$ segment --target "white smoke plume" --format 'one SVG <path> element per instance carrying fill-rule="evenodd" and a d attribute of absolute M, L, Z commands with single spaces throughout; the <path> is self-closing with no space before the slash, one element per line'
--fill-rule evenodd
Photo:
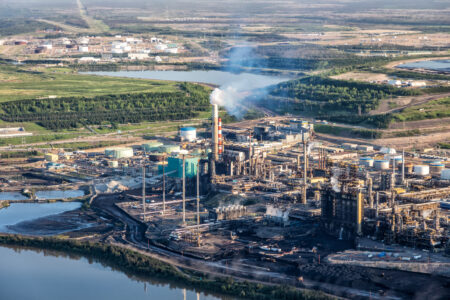
<path fill-rule="evenodd" d="M 313 148 L 314 149 L 316 145 L 316 143 L 314 142 L 312 142 L 308 144 L 307 151 L 307 155 L 310 155 Z"/>
<path fill-rule="evenodd" d="M 248 108 L 248 105 L 256 102 L 268 94 L 267 87 L 268 87 L 290 79 L 288 78 L 260 75 L 249 73 L 241 73 L 230 78 L 229 81 L 217 88 L 211 93 L 210 98 L 211 104 L 216 104 L 226 109 L 228 113 L 238 118 L 242 118 Z M 253 51 L 252 47 L 245 46 L 243 47 L 236 47 L 236 50 L 231 53 L 228 63 L 231 69 L 239 67 L 243 60 L 249 59 L 253 56 L 252 51 Z M 254 65 L 251 67 L 259 67 Z"/>
<path fill-rule="evenodd" d="M 330 184 L 331 184 L 334 191 L 336 192 L 340 192 L 340 189 L 338 179 L 341 174 L 340 169 L 335 167 L 333 167 L 332 170 L 332 176 L 330 179 Z"/>

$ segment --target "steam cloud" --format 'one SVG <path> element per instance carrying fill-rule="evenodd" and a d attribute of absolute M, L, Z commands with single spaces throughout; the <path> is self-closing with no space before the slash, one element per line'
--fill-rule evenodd
<path fill-rule="evenodd" d="M 232 76 L 229 81 L 217 88 L 211 93 L 210 98 L 211 104 L 216 104 L 226 109 L 228 113 L 238 118 L 242 118 L 249 106 L 264 98 L 268 93 L 268 87 L 273 85 L 289 79 L 287 78 L 259 75 L 248 73 L 240 73 L 242 74 Z M 257 60 L 252 60 L 255 56 L 253 52 L 253 48 L 248 46 L 235 47 L 231 52 L 228 63 L 228 68 L 224 71 L 234 71 L 238 70 L 245 65 L 247 67 L 260 68 L 263 66 L 253 63 Z"/>

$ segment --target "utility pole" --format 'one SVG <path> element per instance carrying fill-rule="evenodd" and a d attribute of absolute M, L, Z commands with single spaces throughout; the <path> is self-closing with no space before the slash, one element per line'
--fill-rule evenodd
<path fill-rule="evenodd" d="M 166 206 L 165 199 L 165 195 L 166 191 L 165 184 L 165 168 L 166 158 L 164 154 L 163 159 L 163 189 L 162 187 L 163 191 L 163 216 L 165 213 Z"/>
<path fill-rule="evenodd" d="M 143 220 L 145 221 L 146 206 L 145 205 L 146 196 L 145 189 L 145 162 L 142 168 L 142 196 L 143 214 Z"/>
<path fill-rule="evenodd" d="M 199 231 L 200 219 L 199 203 L 200 201 L 200 190 L 199 185 L 200 175 L 200 168 L 199 170 L 200 164 L 198 160 L 197 165 L 197 178 L 196 182 L 197 186 L 197 228 Z"/>
<path fill-rule="evenodd" d="M 186 180 L 185 173 L 185 156 L 183 153 L 183 159 L 182 174 L 183 178 L 182 179 L 182 201 L 183 213 L 183 217 L 182 221 L 184 227 L 186 225 L 185 212 L 185 178 Z"/>

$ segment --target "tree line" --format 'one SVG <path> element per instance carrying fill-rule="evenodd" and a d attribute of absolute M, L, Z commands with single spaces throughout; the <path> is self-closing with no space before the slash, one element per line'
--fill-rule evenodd
<path fill-rule="evenodd" d="M 76 127 L 86 124 L 100 124 L 104 122 L 127 123 L 137 123 L 145 121 L 177 120 L 195 117 L 199 111 L 205 111 L 209 109 L 209 90 L 204 86 L 188 83 L 183 83 L 179 85 L 179 91 L 173 92 L 137 93 L 95 96 L 91 98 L 81 97 L 65 97 L 53 99 L 35 99 L 5 102 L 0 104 L 0 108 L 3 112 L 0 116 L 2 120 L 10 122 L 36 122 L 49 129 L 56 130 Z"/>
<path fill-rule="evenodd" d="M 353 114 L 360 112 L 363 114 L 377 108 L 381 99 L 398 96 L 415 95 L 421 93 L 414 90 L 397 88 L 386 85 L 381 85 L 352 81 L 337 80 L 329 78 L 317 76 L 312 76 L 280 83 L 271 90 L 270 95 L 275 96 L 284 97 L 296 99 L 304 101 L 308 101 L 316 106 L 315 110 L 319 113 L 326 114 L 332 114 L 333 111 L 342 111 Z"/>

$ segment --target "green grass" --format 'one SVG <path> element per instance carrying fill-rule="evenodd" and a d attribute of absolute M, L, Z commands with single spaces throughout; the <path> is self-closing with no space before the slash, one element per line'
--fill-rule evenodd
<path fill-rule="evenodd" d="M 442 98 L 443 99 L 434 100 L 422 105 L 414 106 L 405 109 L 400 112 L 393 115 L 395 121 L 399 122 L 406 121 L 415 121 L 429 119 L 436 119 L 441 118 L 450 117 L 450 97 Z"/>
<path fill-rule="evenodd" d="M 123 141 L 101 141 L 97 142 L 71 142 L 55 144 L 54 143 L 53 148 L 57 148 L 60 149 L 62 148 L 68 150 L 68 149 L 75 150 L 83 150 L 97 148 L 108 147 L 113 146 L 120 145 L 124 143 Z M 42 145 L 35 147 L 38 148 L 46 148 L 50 147 L 46 144 L 47 145 Z"/>
<path fill-rule="evenodd" d="M 178 91 L 178 84 L 174 82 L 128 78 L 110 77 L 70 73 L 66 69 L 59 71 L 53 67 L 52 71 L 38 69 L 38 71 L 29 70 L 25 70 L 15 66 L 4 65 L 0 65 L 0 102 L 27 99 L 35 99 L 39 97 L 47 97 L 51 95 L 60 97 L 75 96 L 80 96 L 89 97 L 108 94 L 116 94 L 160 92 L 171 92 Z"/>
<path fill-rule="evenodd" d="M 441 143 L 439 143 L 437 144 L 441 147 L 439 148 L 446 149 L 450 149 L 450 142 L 445 142 Z"/>
<path fill-rule="evenodd" d="M 53 134 L 49 134 L 37 135 L 22 137 L 4 138 L 0 139 L 0 146 L 13 145 L 27 144 L 34 143 L 47 142 L 59 140 L 69 139 L 84 135 L 86 135 L 87 134 L 79 133 L 66 133 L 68 134 L 60 133 L 55 133 Z"/>

